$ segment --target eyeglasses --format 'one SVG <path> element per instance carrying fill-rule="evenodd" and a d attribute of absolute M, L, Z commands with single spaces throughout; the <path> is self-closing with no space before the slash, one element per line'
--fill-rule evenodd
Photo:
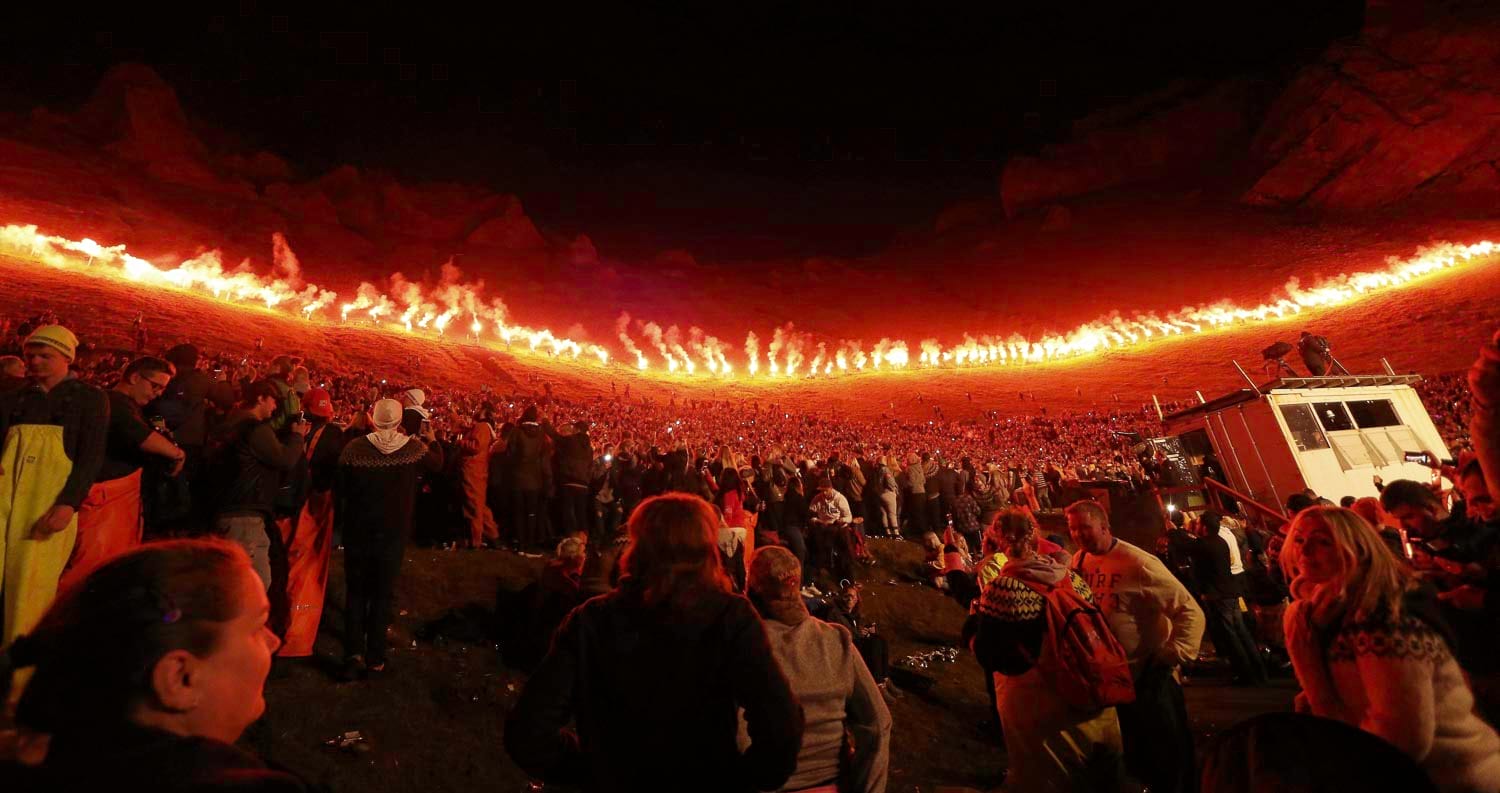
<path fill-rule="evenodd" d="M 163 392 L 170 382 L 170 379 L 164 379 L 159 381 L 146 378 L 146 381 L 151 388 L 152 392 L 157 393 Z"/>

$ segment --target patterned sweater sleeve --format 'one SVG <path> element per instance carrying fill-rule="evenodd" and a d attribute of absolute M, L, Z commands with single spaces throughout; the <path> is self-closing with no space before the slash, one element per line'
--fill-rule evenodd
<path fill-rule="evenodd" d="M 1368 704 L 1358 727 L 1393 744 L 1420 764 L 1425 761 L 1434 744 L 1437 719 L 1433 680 L 1436 666 L 1448 651 L 1439 634 L 1417 619 L 1409 617 L 1396 625 L 1354 626 L 1340 633 L 1329 649 L 1330 663 L 1351 662 L 1355 664 Z"/>
<path fill-rule="evenodd" d="M 974 654 L 983 668 L 1009 676 L 1019 676 L 1032 668 L 1040 656 L 1046 626 L 1042 598 L 1016 578 L 1002 575 L 994 579 L 976 602 L 975 614 L 977 623 L 973 643 Z"/>

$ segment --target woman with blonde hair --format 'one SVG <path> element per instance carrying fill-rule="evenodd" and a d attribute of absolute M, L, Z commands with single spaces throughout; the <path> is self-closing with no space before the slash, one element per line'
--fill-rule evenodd
<path fill-rule="evenodd" d="M 1453 654 L 1450 637 L 1438 616 L 1434 599 L 1371 526 L 1351 510 L 1335 507 L 1311 507 L 1300 512 L 1292 522 L 1280 559 L 1294 598 L 1283 619 L 1288 648 L 1302 692 L 1297 698 L 1298 710 L 1348 723 L 1386 740 L 1416 760 L 1443 793 L 1500 791 L 1500 736 L 1474 713 L 1474 698 Z"/>
<path fill-rule="evenodd" d="M 1112 706 L 1093 712 L 1078 711 L 1065 702 L 1042 669 L 1046 632 L 1061 628 L 1048 623 L 1045 597 L 1033 587 L 1050 588 L 1069 585 L 1080 598 L 1092 604 L 1094 595 L 1080 575 L 1037 549 L 1038 538 L 1029 520 L 1001 519 L 996 526 L 999 544 L 1008 561 L 971 606 L 971 619 L 964 632 L 973 634 L 972 648 L 982 668 L 993 673 L 992 681 L 1009 764 L 1005 789 L 1019 791 L 1106 791 L 1119 789 L 1123 782 L 1122 736 L 1116 710 Z"/>
<path fill-rule="evenodd" d="M 545 782 L 577 786 L 585 790 L 775 790 L 785 784 L 795 768 L 804 729 L 801 710 L 771 651 L 764 627 L 748 599 L 734 594 L 720 562 L 718 516 L 711 505 L 691 495 L 670 494 L 643 500 L 628 521 L 629 544 L 620 561 L 622 575 L 617 588 L 576 608 L 556 631 L 550 652 L 530 679 L 506 722 L 505 747 L 520 766 Z M 736 714 L 741 708 L 751 742 L 748 751 L 738 751 Z"/>

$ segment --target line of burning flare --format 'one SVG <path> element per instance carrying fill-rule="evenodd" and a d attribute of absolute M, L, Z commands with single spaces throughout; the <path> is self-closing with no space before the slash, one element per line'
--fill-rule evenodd
<path fill-rule="evenodd" d="M 1249 309 L 1226 301 L 1184 308 L 1162 316 L 1146 312 L 1128 318 L 1116 312 L 1063 333 L 1029 339 L 1019 334 L 964 334 L 960 342 L 945 347 L 935 338 L 925 338 L 915 344 L 885 336 L 867 347 L 863 340 L 820 340 L 788 323 L 773 330 L 764 354 L 764 376 L 773 378 L 820 377 L 849 373 L 910 368 L 995 366 L 1062 360 L 1146 343 L 1156 339 L 1284 318 L 1307 309 L 1341 304 L 1378 291 L 1400 287 L 1420 277 L 1500 252 L 1500 245 L 1485 241 L 1469 245 L 1442 243 L 1423 248 L 1407 260 L 1388 256 L 1385 270 L 1338 275 L 1304 289 L 1295 276 L 1284 285 L 1284 294 Z M 510 324 L 506 305 L 500 298 L 483 299 L 484 282 L 465 283 L 451 261 L 443 266 L 439 285 L 424 287 L 395 272 L 384 289 L 369 282 L 359 284 L 353 300 L 339 304 L 337 293 L 303 281 L 299 262 L 281 233 L 274 234 L 272 275 L 256 275 L 248 260 L 227 270 L 218 251 L 209 251 L 166 270 L 126 252 L 124 245 L 104 246 L 88 238 L 78 241 L 40 234 L 35 226 L 0 226 L 0 246 L 55 268 L 78 268 L 80 264 L 110 267 L 123 279 L 192 291 L 228 301 L 283 311 L 309 320 L 326 319 L 336 304 L 339 320 L 443 335 L 455 320 L 468 320 L 468 333 L 477 342 L 498 340 L 555 357 L 577 360 L 586 352 L 604 366 L 612 357 L 605 347 L 558 336 L 549 329 Z M 637 371 L 664 370 L 667 374 L 727 378 L 737 375 L 728 344 L 696 327 L 661 326 L 623 313 L 615 320 L 615 336 Z M 762 377 L 761 339 L 751 330 L 743 344 L 744 371 L 751 377 Z"/>

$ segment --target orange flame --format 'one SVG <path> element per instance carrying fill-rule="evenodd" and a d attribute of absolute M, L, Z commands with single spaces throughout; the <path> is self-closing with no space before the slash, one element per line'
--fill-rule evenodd
<path fill-rule="evenodd" d="M 1149 343 L 1158 339 L 1286 318 L 1308 309 L 1340 305 L 1499 253 L 1500 246 L 1484 241 L 1468 245 L 1441 243 L 1424 248 L 1408 259 L 1387 258 L 1384 269 L 1336 276 L 1306 287 L 1296 278 L 1289 279 L 1279 294 L 1259 305 L 1244 307 L 1223 300 L 1162 315 L 1146 312 L 1129 317 L 1115 312 L 1065 332 L 1030 338 L 1015 333 L 965 334 L 949 346 L 930 336 L 910 346 L 906 340 L 882 337 L 867 350 L 863 341 L 815 339 L 789 322 L 772 330 L 762 375 L 760 335 L 748 331 L 743 347 L 744 368 L 750 377 L 821 377 L 910 367 L 913 348 L 917 367 L 977 367 L 1056 361 Z M 271 273 L 257 274 L 249 260 L 227 268 L 219 251 L 210 251 L 167 268 L 129 254 L 123 244 L 106 246 L 88 238 L 74 240 L 41 234 L 35 225 L 0 225 L 0 252 L 44 265 L 153 286 L 186 291 L 227 302 L 313 321 L 325 320 L 335 305 L 343 323 L 360 311 L 375 327 L 442 334 L 455 318 L 468 316 L 475 341 L 482 344 L 485 325 L 508 346 L 518 337 L 526 340 L 525 351 L 575 361 L 586 351 L 602 365 L 610 365 L 612 355 L 606 347 L 558 336 L 548 329 L 511 324 L 505 303 L 497 297 L 483 302 L 484 281 L 466 283 L 452 260 L 443 265 L 441 282 L 428 288 L 394 272 L 385 287 L 361 282 L 352 301 L 339 303 L 337 293 L 305 281 L 302 266 L 284 235 L 273 233 Z M 666 373 L 694 376 L 702 367 L 708 376 L 729 377 L 735 371 L 725 343 L 695 327 L 663 326 L 622 313 L 615 322 L 615 337 L 637 371 L 648 372 L 651 364 L 631 333 L 632 327 L 660 357 Z"/>

